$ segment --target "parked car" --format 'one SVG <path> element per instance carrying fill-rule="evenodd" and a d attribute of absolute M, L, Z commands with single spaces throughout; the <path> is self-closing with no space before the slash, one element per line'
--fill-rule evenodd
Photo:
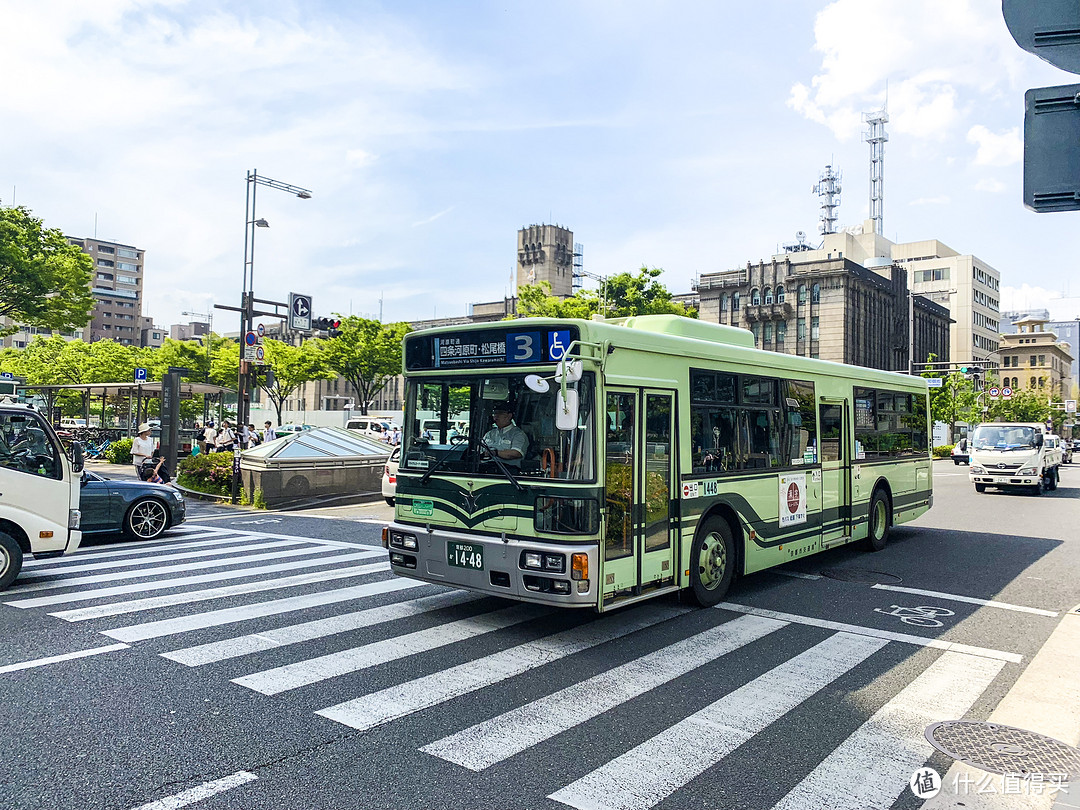
<path fill-rule="evenodd" d="M 278 438 L 312 429 L 312 425 L 298 425 L 290 423 L 279 426 L 275 430 L 275 436 Z"/>
<path fill-rule="evenodd" d="M 122 533 L 132 540 L 155 540 L 169 528 L 183 522 L 186 515 L 186 506 L 183 493 L 169 486 L 139 481 L 110 479 L 90 471 L 83 471 L 80 501 L 83 535 Z"/>
<path fill-rule="evenodd" d="M 382 481 L 382 493 L 387 505 L 394 506 L 395 502 L 396 488 L 396 479 L 398 471 L 400 456 L 400 447 L 395 447 L 389 457 L 385 465 Z"/>
<path fill-rule="evenodd" d="M 346 429 L 357 431 L 368 437 L 381 438 L 386 431 L 392 431 L 395 426 L 390 420 L 379 418 L 361 417 L 348 420 L 346 424 Z"/>
<path fill-rule="evenodd" d="M 951 457 L 955 465 L 966 464 L 970 465 L 970 454 L 968 446 L 968 439 L 962 438 L 953 448 Z"/>

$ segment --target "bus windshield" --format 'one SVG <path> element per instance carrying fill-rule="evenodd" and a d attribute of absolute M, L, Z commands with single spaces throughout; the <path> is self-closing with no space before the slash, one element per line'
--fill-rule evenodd
<path fill-rule="evenodd" d="M 548 391 L 541 393 L 527 388 L 524 374 L 490 374 L 479 376 L 426 377 L 409 381 L 400 469 L 431 474 L 427 477 L 443 474 L 462 474 L 503 477 L 508 470 L 513 477 L 539 478 L 543 477 L 577 481 L 595 481 L 594 380 L 590 372 L 572 386 L 579 394 L 579 416 L 576 430 L 558 430 L 555 417 L 557 384 L 552 383 Z M 498 454 L 498 461 L 491 461 L 492 454 Z"/>
<path fill-rule="evenodd" d="M 1010 450 L 1031 449 L 1036 446 L 1035 442 L 1036 430 L 1029 426 L 1006 426 L 982 425 L 975 430 L 971 437 L 971 447 L 976 450 L 997 450 L 1006 451 Z"/>

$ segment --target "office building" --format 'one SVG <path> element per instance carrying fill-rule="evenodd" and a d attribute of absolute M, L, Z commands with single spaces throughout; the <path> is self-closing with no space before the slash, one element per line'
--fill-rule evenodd
<path fill-rule="evenodd" d="M 1072 368 L 1074 360 L 1074 351 L 1069 344 L 1059 340 L 1056 334 L 1048 328 L 1049 320 L 1035 316 L 1026 316 L 1015 322 L 1016 333 L 1000 335 L 999 362 L 999 377 L 1002 385 L 1016 389 L 1035 389 L 1044 391 L 1063 400 L 1071 398 L 1073 385 Z"/>

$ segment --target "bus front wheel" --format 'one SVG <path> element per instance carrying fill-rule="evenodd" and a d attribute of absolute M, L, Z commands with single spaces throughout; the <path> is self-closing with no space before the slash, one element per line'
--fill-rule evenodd
<path fill-rule="evenodd" d="M 691 593 L 693 601 L 701 607 L 712 607 L 719 603 L 725 596 L 733 580 L 736 558 L 732 531 L 726 520 L 713 515 L 702 524 L 692 546 L 690 559 Z"/>

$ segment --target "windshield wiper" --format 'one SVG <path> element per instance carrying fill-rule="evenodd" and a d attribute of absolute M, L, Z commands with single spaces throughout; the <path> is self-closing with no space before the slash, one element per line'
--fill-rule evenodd
<path fill-rule="evenodd" d="M 507 465 L 499 458 L 497 450 L 489 445 L 480 437 L 479 445 L 488 451 L 490 458 L 513 485 L 517 491 L 523 493 L 525 489 L 510 471 Z"/>
<path fill-rule="evenodd" d="M 433 473 L 442 468 L 450 457 L 451 451 L 447 450 L 440 459 L 423 474 L 419 480 L 419 484 L 426 486 Z"/>

